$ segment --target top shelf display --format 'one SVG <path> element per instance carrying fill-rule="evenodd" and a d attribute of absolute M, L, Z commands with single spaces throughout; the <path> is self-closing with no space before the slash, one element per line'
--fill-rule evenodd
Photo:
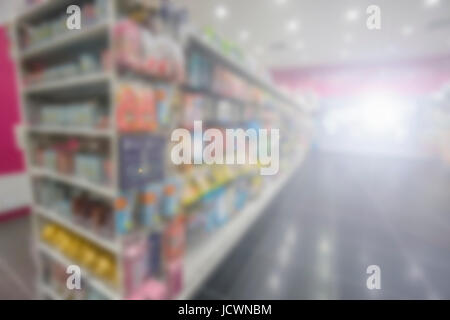
<path fill-rule="evenodd" d="M 300 109 L 302 108 L 298 103 L 294 101 L 268 81 L 244 65 L 239 61 L 231 57 L 226 55 L 222 52 L 204 36 L 200 36 L 195 33 L 189 33 L 189 40 L 191 40 L 192 45 L 198 48 L 212 56 L 217 60 L 250 82 L 271 93 L 273 96 L 290 105 Z"/>
<path fill-rule="evenodd" d="M 30 22 L 39 20 L 44 19 L 50 15 L 58 11 L 65 6 L 69 5 L 73 1 L 69 0 L 42 0 L 40 1 L 36 1 L 36 3 L 31 5 L 26 6 L 18 16 L 17 20 L 20 22 Z"/>

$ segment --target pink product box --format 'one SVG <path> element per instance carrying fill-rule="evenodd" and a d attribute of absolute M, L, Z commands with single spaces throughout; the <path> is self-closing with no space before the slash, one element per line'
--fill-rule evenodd
<path fill-rule="evenodd" d="M 166 285 L 162 282 L 155 279 L 151 279 L 144 284 L 144 285 L 128 298 L 128 300 L 165 300 L 169 297 L 168 293 L 168 289 Z"/>
<path fill-rule="evenodd" d="M 167 271 L 166 278 L 168 292 L 171 298 L 173 298 L 177 296 L 181 291 L 183 287 L 183 266 L 182 259 L 179 259 L 172 262 L 168 263 L 167 267 Z"/>
<path fill-rule="evenodd" d="M 144 283 L 147 276 L 147 272 L 146 257 L 147 249 L 145 241 L 136 241 L 138 242 L 127 246 L 125 250 L 125 263 L 124 267 L 125 275 L 125 284 L 126 292 L 133 295 L 134 293 L 138 294 L 141 289 L 142 284 Z"/>

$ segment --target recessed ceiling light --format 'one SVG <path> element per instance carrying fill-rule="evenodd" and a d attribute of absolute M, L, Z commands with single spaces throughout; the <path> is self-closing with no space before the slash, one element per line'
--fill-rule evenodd
<path fill-rule="evenodd" d="M 283 5 L 287 3 L 288 0 L 275 0 L 275 2 L 274 0 L 275 4 L 279 5 Z"/>
<path fill-rule="evenodd" d="M 344 42 L 347 43 L 352 43 L 354 39 L 353 35 L 351 34 L 345 34 L 344 37 Z"/>
<path fill-rule="evenodd" d="M 298 20 L 293 19 L 293 20 L 288 21 L 286 24 L 286 30 L 290 32 L 296 32 L 299 28 L 299 24 Z"/>
<path fill-rule="evenodd" d="M 350 9 L 346 12 L 345 16 L 347 21 L 351 22 L 356 21 L 359 17 L 360 14 L 358 10 L 356 9 Z"/>
<path fill-rule="evenodd" d="M 216 7 L 214 12 L 216 17 L 220 19 L 225 19 L 228 15 L 229 14 L 228 10 L 225 6 L 221 5 L 220 5 Z"/>
<path fill-rule="evenodd" d="M 404 36 L 409 36 L 413 34 L 414 30 L 414 28 L 413 27 L 409 25 L 404 25 L 406 26 L 403 26 L 401 30 L 401 34 Z"/>
<path fill-rule="evenodd" d="M 250 35 L 249 31 L 245 30 L 242 30 L 239 34 L 239 40 L 243 42 L 245 42 L 249 39 Z"/>
<path fill-rule="evenodd" d="M 439 4 L 440 2 L 440 0 L 424 0 L 424 3 L 426 7 L 433 7 Z"/>

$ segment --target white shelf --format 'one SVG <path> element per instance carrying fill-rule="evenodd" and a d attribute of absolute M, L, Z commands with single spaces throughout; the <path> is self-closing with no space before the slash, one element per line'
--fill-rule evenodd
<path fill-rule="evenodd" d="M 78 30 L 67 31 L 67 33 L 52 39 L 46 41 L 41 44 L 32 47 L 23 51 L 21 57 L 24 59 L 28 59 L 34 57 L 57 50 L 59 50 L 79 41 L 83 41 L 88 40 L 94 38 L 103 34 L 107 35 L 108 26 L 108 22 L 102 21 L 98 22 L 94 25 Z"/>
<path fill-rule="evenodd" d="M 258 196 L 258 200 L 248 204 L 242 212 L 235 216 L 224 226 L 215 232 L 208 240 L 193 248 L 189 248 L 185 258 L 184 277 L 185 285 L 183 290 L 176 299 L 180 300 L 191 299 L 204 282 L 227 255 L 235 246 L 257 219 L 264 211 L 265 207 L 269 204 L 291 177 L 294 172 L 302 163 L 306 152 L 306 148 L 304 148 L 292 163 L 292 167 L 275 181 L 271 182 L 269 186 Z"/>
<path fill-rule="evenodd" d="M 84 179 L 78 178 L 57 173 L 45 168 L 31 168 L 30 172 L 32 176 L 39 177 L 43 177 L 47 178 L 52 179 L 59 182 L 72 185 L 83 189 L 87 191 L 90 191 L 107 198 L 113 199 L 117 197 L 117 192 L 112 189 L 112 188 L 95 184 Z"/>
<path fill-rule="evenodd" d="M 31 133 L 44 134 L 49 134 L 73 136 L 81 136 L 95 138 L 111 138 L 113 135 L 113 131 L 106 129 L 76 128 L 57 126 L 48 126 L 44 125 L 42 126 L 32 126 L 26 127 L 26 130 Z"/>
<path fill-rule="evenodd" d="M 93 288 L 103 295 L 109 299 L 116 300 L 120 299 L 120 298 L 117 292 L 102 280 L 101 280 L 94 276 L 84 268 L 81 268 L 81 272 L 83 279 L 89 283 Z M 77 264 L 73 262 L 60 253 L 56 250 L 41 242 L 38 247 L 41 252 L 45 254 L 50 258 L 54 260 L 64 266 L 77 265 Z"/>
<path fill-rule="evenodd" d="M 112 239 L 108 240 L 81 226 L 80 226 L 66 218 L 57 213 L 37 205 L 33 207 L 34 212 L 45 218 L 54 222 L 66 228 L 71 230 L 77 234 L 108 251 L 115 254 L 119 254 L 120 246 Z"/>
<path fill-rule="evenodd" d="M 258 75 L 241 62 L 228 56 L 223 53 L 207 40 L 195 33 L 189 35 L 193 41 L 224 62 L 232 68 L 239 71 L 246 77 L 256 84 L 269 91 L 277 97 L 282 100 L 300 109 L 301 109 L 300 104 L 294 101 L 285 94 L 275 87 L 275 85 Z"/>
<path fill-rule="evenodd" d="M 71 0 L 44 0 L 36 4 L 24 6 L 21 13 L 18 16 L 18 20 L 21 21 L 35 18 L 43 14 L 44 14 L 50 10 L 70 4 Z"/>
<path fill-rule="evenodd" d="M 52 91 L 84 85 L 93 85 L 107 83 L 112 77 L 109 73 L 103 72 L 95 72 L 97 73 L 85 74 L 79 75 L 66 78 L 59 80 L 45 82 L 41 84 L 36 84 L 24 87 L 24 92 L 28 94 L 44 93 L 47 92 Z"/>

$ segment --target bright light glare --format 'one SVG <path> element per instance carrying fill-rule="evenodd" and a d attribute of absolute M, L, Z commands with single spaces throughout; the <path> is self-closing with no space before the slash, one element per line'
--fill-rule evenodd
<path fill-rule="evenodd" d="M 221 19 L 225 19 L 228 15 L 228 9 L 224 6 L 221 5 L 215 8 L 215 14 L 217 18 Z"/>
<path fill-rule="evenodd" d="M 425 6 L 428 7 L 432 7 L 438 5 L 440 2 L 440 0 L 425 0 L 424 3 L 425 1 Z"/>
<path fill-rule="evenodd" d="M 404 142 L 408 137 L 409 131 L 408 120 L 409 116 L 407 106 L 400 100 L 389 97 L 375 96 L 377 97 L 366 97 L 362 99 L 353 106 L 334 110 L 328 111 L 323 121 L 323 125 L 328 135 L 333 136 L 347 132 L 354 136 L 368 139 L 379 138 Z"/>
<path fill-rule="evenodd" d="M 395 138 L 403 141 L 407 137 L 405 106 L 399 101 L 386 97 L 382 98 L 376 97 L 374 98 L 368 98 L 362 106 L 362 111 L 360 119 L 362 128 L 368 133 L 376 135 L 384 135 L 382 136 L 391 135 Z"/>
<path fill-rule="evenodd" d="M 346 16 L 347 21 L 352 22 L 352 21 L 356 21 L 359 17 L 359 11 L 355 9 L 351 9 L 347 11 L 345 16 Z"/>
<path fill-rule="evenodd" d="M 286 23 L 286 30 L 290 32 L 296 32 L 299 28 L 299 22 L 296 20 L 291 20 Z"/>

